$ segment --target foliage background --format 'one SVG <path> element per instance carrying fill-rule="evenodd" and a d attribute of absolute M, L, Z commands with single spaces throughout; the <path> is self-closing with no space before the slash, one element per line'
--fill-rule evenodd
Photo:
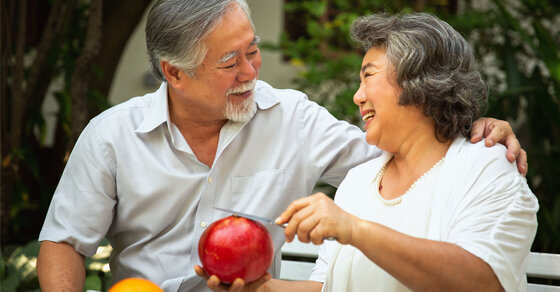
<path fill-rule="evenodd" d="M 34 268 L 38 247 L 36 240 L 53 193 L 76 135 L 88 119 L 109 106 L 107 95 L 117 61 L 128 38 L 150 0 L 2 0 L 1 111 L 2 132 L 1 253 L 0 270 L 2 291 L 39 291 Z M 361 125 L 352 97 L 359 83 L 357 74 L 363 53 L 351 44 L 348 34 L 349 25 L 358 16 L 380 11 L 395 12 L 427 11 L 447 21 L 467 38 L 473 47 L 491 91 L 489 109 L 486 115 L 510 121 L 528 154 L 530 165 L 527 180 L 540 201 L 539 226 L 533 250 L 560 253 L 560 104 L 560 5 L 553 0 L 474 1 L 470 0 L 286 0 L 286 32 L 276 44 L 263 44 L 263 49 L 280 50 L 286 60 L 304 69 L 295 79 L 298 89 L 305 91 L 339 118 Z M 60 111 L 57 117 L 57 133 L 54 145 L 44 145 L 45 117 L 40 110 L 49 86 L 53 81 L 63 84 L 55 94 Z M 107 249 L 102 245 L 99 254 L 87 260 L 88 274 L 86 289 L 105 290 L 111 274 L 106 271 Z"/>

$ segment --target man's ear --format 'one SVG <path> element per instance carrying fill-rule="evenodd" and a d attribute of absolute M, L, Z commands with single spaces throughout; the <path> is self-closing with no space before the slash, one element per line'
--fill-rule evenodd
<path fill-rule="evenodd" d="M 184 74 L 181 74 L 181 70 L 175 66 L 171 65 L 169 62 L 165 61 L 161 61 L 160 64 L 162 71 L 166 78 L 168 83 L 173 86 L 178 84 L 182 78 L 186 77 L 185 76 Z"/>

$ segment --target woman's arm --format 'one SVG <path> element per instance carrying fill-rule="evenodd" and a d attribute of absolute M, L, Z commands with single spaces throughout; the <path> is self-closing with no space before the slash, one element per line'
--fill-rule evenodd
<path fill-rule="evenodd" d="M 367 257 L 409 288 L 417 290 L 475 291 L 481 288 L 485 291 L 503 290 L 497 278 L 489 265 L 480 259 L 454 244 L 412 237 L 373 222 L 363 220 L 344 211 L 325 195 L 321 193 L 294 201 L 282 215 L 278 218 L 277 223 L 289 222 L 285 230 L 286 237 L 290 242 L 297 233 L 299 241 L 306 242 L 321 243 L 325 237 L 334 236 L 342 244 L 349 244 L 356 247 Z"/>
<path fill-rule="evenodd" d="M 405 285 L 415 291 L 502 291 L 503 289 L 491 268 L 487 263 L 458 246 L 451 243 L 436 241 L 409 236 L 373 222 L 367 221 L 354 217 L 356 222 L 349 244 L 357 248 L 372 261 Z"/>

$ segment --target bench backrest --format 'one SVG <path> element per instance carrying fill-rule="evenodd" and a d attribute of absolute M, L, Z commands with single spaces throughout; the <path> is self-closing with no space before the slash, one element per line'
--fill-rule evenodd
<path fill-rule="evenodd" d="M 528 267 L 526 273 L 528 277 L 548 279 L 560 279 L 560 254 L 539 253 L 533 252 L 530 255 Z M 528 283 L 528 291 L 535 292 L 556 291 L 556 292 L 560 291 L 560 286 L 556 286 Z"/>

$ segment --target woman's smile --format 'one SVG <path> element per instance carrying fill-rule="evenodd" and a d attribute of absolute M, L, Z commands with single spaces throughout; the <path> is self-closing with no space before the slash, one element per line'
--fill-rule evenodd
<path fill-rule="evenodd" d="M 375 115 L 375 112 L 371 110 L 367 110 L 369 111 L 363 111 L 362 114 L 362 118 L 365 123 L 364 126 L 364 128 L 372 121 Z"/>

